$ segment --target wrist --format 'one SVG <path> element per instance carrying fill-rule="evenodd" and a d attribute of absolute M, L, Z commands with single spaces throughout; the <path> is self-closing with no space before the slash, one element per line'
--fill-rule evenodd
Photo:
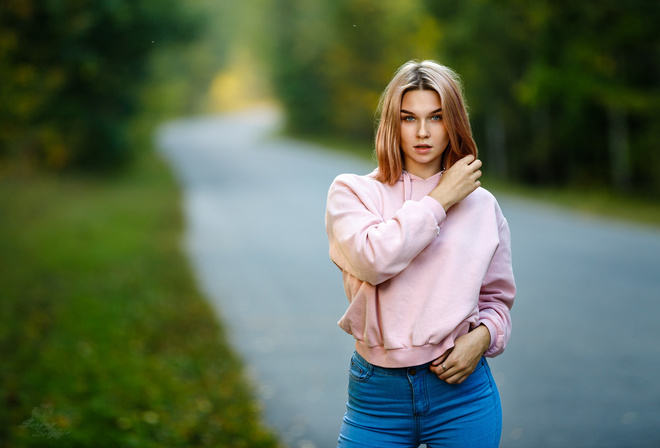
<path fill-rule="evenodd" d="M 480 349 L 483 355 L 489 348 L 491 343 L 491 338 L 490 331 L 484 324 L 480 324 L 470 332 L 475 334 L 475 338 L 479 338 L 478 339 L 480 343 Z"/>
<path fill-rule="evenodd" d="M 453 203 L 445 198 L 438 196 L 440 195 L 435 195 L 431 193 L 428 196 L 432 198 L 438 202 L 442 207 L 446 213 L 449 209 L 455 203 Z"/>

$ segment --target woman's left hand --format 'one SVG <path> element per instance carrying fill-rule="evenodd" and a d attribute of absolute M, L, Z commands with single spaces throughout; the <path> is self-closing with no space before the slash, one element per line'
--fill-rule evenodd
<path fill-rule="evenodd" d="M 431 363 L 431 370 L 438 375 L 439 378 L 449 384 L 461 384 L 472 373 L 478 364 L 481 358 L 490 345 L 490 331 L 483 325 L 481 325 L 468 333 L 456 339 L 454 347 L 450 349 Z"/>

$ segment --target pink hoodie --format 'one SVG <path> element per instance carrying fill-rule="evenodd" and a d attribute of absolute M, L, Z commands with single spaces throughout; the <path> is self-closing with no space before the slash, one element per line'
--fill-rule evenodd
<path fill-rule="evenodd" d="M 455 339 L 481 324 L 487 326 L 491 336 L 491 344 L 484 356 L 494 357 L 504 350 L 511 331 L 510 311 L 515 297 L 515 286 L 511 263 L 510 236 L 508 225 L 494 196 L 481 187 L 446 212 L 439 203 L 427 195 L 435 188 L 442 172 L 425 180 L 404 171 L 398 182 L 392 186 L 376 181 L 374 172 L 365 176 L 342 174 L 335 179 L 328 193 L 326 223 L 331 259 L 342 270 L 344 286 L 350 305 L 338 325 L 356 338 L 356 351 L 371 363 L 385 367 L 409 367 L 432 361 L 454 345 Z"/>

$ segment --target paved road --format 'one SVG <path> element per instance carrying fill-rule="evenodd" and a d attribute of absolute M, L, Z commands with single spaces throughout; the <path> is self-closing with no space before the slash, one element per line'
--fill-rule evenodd
<path fill-rule="evenodd" d="M 338 271 L 329 260 L 323 221 L 326 191 L 334 177 L 341 172 L 370 172 L 371 165 L 309 145 L 276 137 L 278 116 L 269 110 L 254 110 L 229 116 L 200 118 L 168 123 L 157 135 L 159 147 L 178 175 L 183 188 L 188 229 L 184 243 L 203 290 L 228 328 L 230 339 L 246 363 L 264 409 L 264 418 L 291 448 L 334 448 L 346 397 L 347 368 L 353 341 L 335 325 L 347 305 Z M 660 324 L 660 231 L 607 222 L 511 198 L 499 199 L 512 230 L 514 266 L 520 292 L 513 311 L 514 331 L 507 353 L 490 362 L 502 396 L 505 421 L 501 447 L 660 447 Z"/>

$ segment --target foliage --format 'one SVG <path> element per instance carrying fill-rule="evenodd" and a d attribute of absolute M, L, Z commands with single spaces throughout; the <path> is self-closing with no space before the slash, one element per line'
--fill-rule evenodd
<path fill-rule="evenodd" d="M 517 0 L 452 2 L 443 0 L 425 2 L 446 32 L 444 57 L 463 74 L 469 95 L 477 106 L 473 118 L 486 150 L 496 164 L 503 158 L 509 163 L 500 172 L 533 184 L 572 184 L 577 186 L 608 185 L 624 190 L 635 187 L 660 194 L 660 183 L 653 173 L 660 169 L 660 158 L 649 144 L 660 130 L 653 118 L 660 110 L 660 33 L 656 25 L 660 10 L 658 3 L 639 0 L 624 3 L 607 0 L 593 2 L 547 1 L 531 4 Z"/>
<path fill-rule="evenodd" d="M 330 135 L 350 139 L 368 139 L 372 137 L 375 105 L 382 89 L 402 60 L 434 56 L 439 35 L 431 17 L 422 13 L 422 5 L 416 0 L 405 2 L 369 0 L 340 0 L 332 2 L 321 0 L 263 0 L 269 8 L 265 25 L 268 39 L 258 45 L 269 64 L 274 93 L 288 112 L 288 127 L 290 132 L 301 135 Z"/>
<path fill-rule="evenodd" d="M 648 0 L 575 2 L 567 0 L 529 2 L 518 0 L 412 0 L 408 2 L 368 0 L 256 0 L 243 8 L 243 16 L 250 10 L 249 36 L 241 40 L 266 62 L 274 93 L 287 112 L 289 133 L 369 141 L 373 134 L 374 112 L 378 97 L 396 68 L 409 59 L 433 58 L 455 69 L 464 79 L 475 135 L 489 173 L 535 185 L 571 185 L 575 187 L 605 187 L 660 197 L 660 151 L 656 150 L 660 127 L 655 117 L 660 111 L 660 3 Z"/>
<path fill-rule="evenodd" d="M 207 302 L 198 294 L 188 265 L 181 252 L 180 239 L 183 224 L 178 192 L 164 165 L 151 154 L 142 153 L 133 166 L 111 179 L 77 175 L 59 176 L 17 168 L 0 170 L 0 352 L 3 356 L 0 371 L 0 445 L 6 447 L 72 447 L 105 446 L 140 447 L 276 447 L 275 439 L 258 424 L 258 410 L 237 357 L 225 343 L 224 334 Z"/>
<path fill-rule="evenodd" d="M 134 148 L 129 143 L 129 125 L 139 109 L 140 96 L 148 79 L 150 56 L 156 51 L 162 51 L 174 44 L 191 41 L 202 21 L 195 2 L 182 3 L 176 0 L 146 0 L 135 2 L 124 0 L 61 0 L 55 1 L 7 0 L 0 3 L 0 77 L 3 81 L 0 92 L 0 156 L 21 154 L 36 158 L 52 169 L 59 169 L 71 166 L 115 168 L 129 160 Z"/>

